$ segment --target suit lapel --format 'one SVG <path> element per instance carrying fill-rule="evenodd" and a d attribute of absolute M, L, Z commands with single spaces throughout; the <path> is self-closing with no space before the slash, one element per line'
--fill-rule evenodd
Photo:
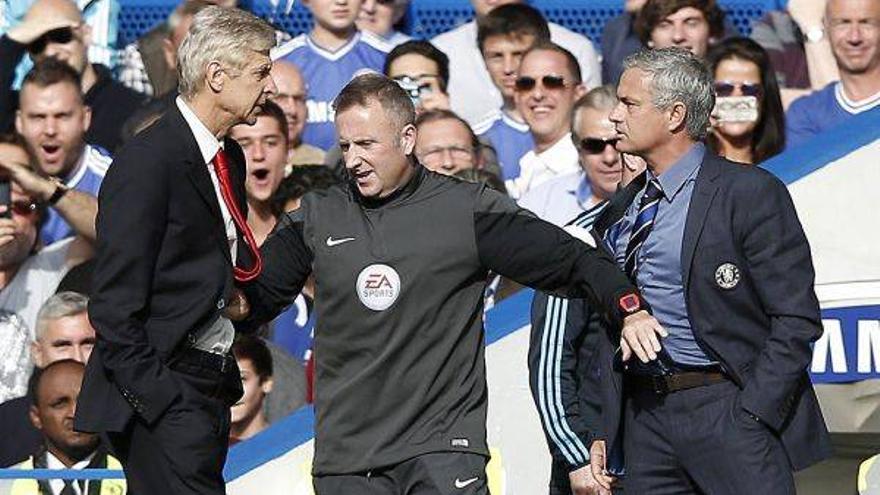
<path fill-rule="evenodd" d="M 682 271 L 682 279 L 686 295 L 689 282 L 689 276 L 694 255 L 709 209 L 718 189 L 717 178 L 724 164 L 715 159 L 707 149 L 706 155 L 697 176 L 687 215 L 682 243 L 681 261 Z"/>
<path fill-rule="evenodd" d="M 192 132 L 176 105 L 174 105 L 175 125 L 181 128 L 180 134 L 186 136 L 186 156 L 187 176 L 205 205 L 213 217 L 209 221 L 213 222 L 215 228 L 212 229 L 215 239 L 219 243 L 224 256 L 232 263 L 222 215 L 214 186 L 198 145 Z"/>

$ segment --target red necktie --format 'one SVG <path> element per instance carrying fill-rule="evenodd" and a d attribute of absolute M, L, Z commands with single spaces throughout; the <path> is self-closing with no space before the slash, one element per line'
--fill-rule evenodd
<path fill-rule="evenodd" d="M 253 281 L 260 273 L 262 268 L 262 260 L 259 250 L 252 233 L 236 203 L 232 190 L 229 174 L 229 159 L 224 150 L 220 149 L 212 161 L 219 183 L 221 195 L 238 230 L 242 233 L 254 259 L 254 265 L 248 270 L 237 267 L 233 267 L 235 280 L 241 282 Z"/>

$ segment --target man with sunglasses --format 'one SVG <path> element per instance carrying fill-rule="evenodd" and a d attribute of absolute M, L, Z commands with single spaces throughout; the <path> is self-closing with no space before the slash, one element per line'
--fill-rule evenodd
<path fill-rule="evenodd" d="M 100 64 L 90 64 L 87 55 L 91 40 L 91 28 L 84 23 L 81 11 L 72 0 L 36 0 L 29 9 L 22 22 L 0 37 L 0 131 L 10 129 L 18 102 L 18 96 L 13 89 L 14 70 L 26 51 L 35 62 L 48 58 L 55 58 L 71 66 L 81 77 L 84 103 L 91 108 L 93 115 L 92 122 L 86 134 L 86 141 L 110 151 L 114 151 L 121 141 L 121 130 L 126 119 L 147 99 L 114 80 L 108 68 Z"/>
<path fill-rule="evenodd" d="M 570 122 L 575 101 L 586 93 L 577 61 L 569 51 L 549 41 L 542 41 L 532 46 L 523 56 L 515 83 L 515 101 L 518 109 L 529 127 L 535 147 L 520 159 L 520 176 L 505 182 L 509 193 L 515 199 L 522 198 L 528 191 L 553 178 L 576 172 L 579 168 L 577 151 L 570 135 Z"/>
<path fill-rule="evenodd" d="M 599 384 L 595 370 L 598 335 L 604 329 L 601 315 L 584 299 L 566 299 L 542 292 L 537 292 L 532 305 L 532 322 L 528 360 L 531 391 L 544 429 L 552 459 L 549 495 L 578 495 L 595 493 L 599 486 L 592 475 L 589 464 L 589 439 L 599 426 L 601 405 L 596 393 Z M 543 219 L 585 235 L 624 179 L 622 157 L 614 147 L 618 136 L 608 116 L 618 101 L 612 86 L 603 86 L 592 90 L 576 102 L 571 123 L 572 137 L 578 150 L 581 168 L 579 172 L 551 180 L 531 191 L 520 203 Z"/>
<path fill-rule="evenodd" d="M 525 4 L 511 4 L 497 7 L 478 21 L 477 42 L 493 84 L 501 94 L 503 103 L 496 111 L 474 125 L 474 130 L 482 139 L 487 140 L 496 151 L 502 172 L 502 179 L 508 181 L 520 175 L 519 159 L 535 146 L 528 126 L 516 106 L 515 97 L 515 82 L 523 55 L 535 42 L 549 40 L 550 34 L 547 22 L 538 10 Z"/>
<path fill-rule="evenodd" d="M 615 127 L 618 151 L 643 157 L 648 169 L 612 198 L 594 227 L 624 272 L 637 284 L 665 330 L 655 333 L 608 328 L 599 334 L 597 363 L 603 420 L 594 435 L 589 458 L 594 477 L 607 491 L 612 481 L 608 470 L 623 474 L 626 493 L 792 494 L 796 493 L 792 473 L 829 456 L 832 445 L 806 369 L 811 360 L 811 344 L 823 333 L 809 247 L 786 185 L 763 169 L 730 162 L 709 152 L 704 144 L 715 99 L 710 72 L 701 59 L 682 48 L 643 50 L 627 58 L 617 93 L 619 102 L 609 116 Z"/>
<path fill-rule="evenodd" d="M 622 164 L 621 157 L 614 147 L 617 140 L 613 125 L 607 117 L 616 101 L 613 86 L 603 86 L 593 89 L 574 103 L 570 125 L 571 137 L 578 154 L 579 170 L 554 178 L 528 191 L 519 202 L 520 206 L 530 210 L 541 218 L 559 226 L 563 226 L 582 213 L 604 202 L 615 192 L 620 181 Z"/>
<path fill-rule="evenodd" d="M 4 332 L 8 340 L 0 341 L 0 346 L 13 355 L 21 356 L 22 360 L 15 366 L 8 366 L 0 375 L 0 401 L 24 395 L 31 367 L 27 349 L 28 343 L 36 339 L 37 314 L 40 307 L 54 292 L 68 269 L 92 257 L 95 238 L 94 224 L 96 215 L 95 199 L 74 189 L 61 196 L 56 197 L 57 183 L 31 170 L 31 160 L 22 141 L 14 135 L 0 135 L 0 176 L 7 181 L 11 189 L 11 203 L 0 206 L 0 311 L 16 316 L 1 319 L 7 325 L 19 321 L 21 334 L 16 337 L 14 332 Z M 47 205 L 51 205 L 76 229 L 77 235 L 49 245 L 43 245 L 39 235 L 39 226 L 44 216 Z"/>
<path fill-rule="evenodd" d="M 529 3 L 523 0 L 469 0 L 474 9 L 475 19 L 447 32 L 438 35 L 430 41 L 450 57 L 450 74 L 449 91 L 452 109 L 472 125 L 483 120 L 503 104 L 502 96 L 493 84 L 477 42 L 478 29 L 477 24 L 480 19 L 490 13 L 493 9 L 503 5 Z M 585 84 L 589 88 L 595 87 L 601 84 L 601 72 L 598 55 L 592 43 L 587 37 L 552 22 L 547 24 L 551 40 L 574 54 Z"/>

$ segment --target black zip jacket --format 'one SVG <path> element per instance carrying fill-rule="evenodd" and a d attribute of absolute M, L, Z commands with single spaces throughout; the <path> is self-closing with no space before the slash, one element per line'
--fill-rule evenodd
<path fill-rule="evenodd" d="M 417 165 L 414 176 L 404 187 L 381 201 L 363 199 L 350 185 L 307 193 L 300 209 L 285 216 L 263 247 L 264 269 L 259 279 L 242 287 L 251 305 L 250 317 L 239 326 L 244 330 L 271 319 L 293 300 L 309 273 L 314 272 L 316 280 L 316 436 L 314 468 L 315 475 L 362 473 L 430 452 L 449 451 L 470 452 L 488 456 L 486 441 L 487 392 L 485 374 L 482 298 L 489 270 L 526 285 L 573 297 L 587 297 L 617 322 L 616 301 L 636 290 L 604 251 L 595 249 L 519 207 L 511 199 L 484 186 L 432 173 Z"/>

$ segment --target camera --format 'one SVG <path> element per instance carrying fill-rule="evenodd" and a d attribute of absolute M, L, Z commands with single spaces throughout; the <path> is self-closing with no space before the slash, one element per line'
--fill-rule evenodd
<path fill-rule="evenodd" d="M 398 85 L 406 91 L 412 101 L 414 106 L 418 107 L 420 105 L 421 95 L 426 92 L 430 92 L 431 88 L 429 84 L 421 84 L 416 80 L 408 76 L 401 76 L 403 77 L 394 78 Z"/>

